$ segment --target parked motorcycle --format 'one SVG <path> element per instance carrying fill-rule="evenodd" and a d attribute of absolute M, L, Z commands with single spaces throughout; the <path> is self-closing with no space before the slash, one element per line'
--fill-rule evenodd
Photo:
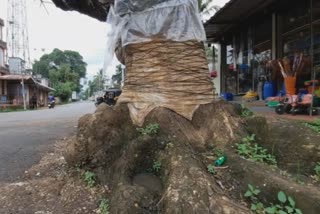
<path fill-rule="evenodd" d="M 110 106 L 111 106 L 115 105 L 119 96 L 121 95 L 122 91 L 120 89 L 110 88 L 106 90 L 104 95 L 103 97 L 99 97 L 96 99 L 95 106 L 97 106 L 103 102 Z"/>

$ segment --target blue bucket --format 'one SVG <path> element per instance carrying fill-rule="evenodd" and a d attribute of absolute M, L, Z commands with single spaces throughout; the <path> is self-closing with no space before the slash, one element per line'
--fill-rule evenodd
<path fill-rule="evenodd" d="M 233 99 L 233 94 L 231 93 L 225 92 L 227 93 L 222 93 L 221 97 L 225 100 L 228 101 L 232 101 Z"/>
<path fill-rule="evenodd" d="M 274 94 L 274 84 L 272 82 L 266 81 L 264 84 L 263 90 L 263 94 L 264 100 L 268 98 L 268 97 L 272 97 Z"/>

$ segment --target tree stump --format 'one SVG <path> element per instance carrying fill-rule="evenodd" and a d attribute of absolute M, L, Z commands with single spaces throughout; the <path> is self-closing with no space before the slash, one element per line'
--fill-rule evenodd
<path fill-rule="evenodd" d="M 143 136 L 136 130 L 137 126 L 133 125 L 129 115 L 129 110 L 126 104 L 117 105 L 114 109 L 104 104 L 100 105 L 94 114 L 83 116 L 79 121 L 78 133 L 76 139 L 70 140 L 65 157 L 69 165 L 80 165 L 97 172 L 100 181 L 111 188 L 110 201 L 111 213 L 236 213 L 250 213 L 247 209 L 229 198 L 227 194 L 217 185 L 215 177 L 209 174 L 200 153 L 205 152 L 215 143 L 228 144 L 237 140 L 244 132 L 241 127 L 241 119 L 232 105 L 221 101 L 199 106 L 191 121 L 168 109 L 160 107 L 155 109 L 146 117 L 145 124 L 159 124 L 160 128 L 157 134 Z M 149 170 L 156 161 L 161 162 L 161 169 L 155 175 L 151 175 Z"/>

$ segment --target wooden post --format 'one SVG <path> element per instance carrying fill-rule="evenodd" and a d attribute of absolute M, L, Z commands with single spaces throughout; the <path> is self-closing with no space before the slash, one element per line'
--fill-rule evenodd
<path fill-rule="evenodd" d="M 271 56 L 273 61 L 274 60 L 275 60 L 277 56 L 277 39 L 278 41 L 277 36 L 277 18 L 275 13 L 273 13 L 272 16 L 272 56 Z"/>
<path fill-rule="evenodd" d="M 7 95 L 7 81 L 5 79 L 3 83 L 4 85 L 4 89 L 3 94 L 6 95 Z"/>
<path fill-rule="evenodd" d="M 0 95 L 3 95 L 3 90 L 2 92 L 3 84 L 3 80 L 0 80 Z"/>
<path fill-rule="evenodd" d="M 221 43 L 221 56 L 220 71 L 221 75 L 220 76 L 220 83 L 221 93 L 224 92 L 226 92 L 226 85 L 225 78 L 225 74 L 227 71 L 227 48 L 225 43 Z"/>

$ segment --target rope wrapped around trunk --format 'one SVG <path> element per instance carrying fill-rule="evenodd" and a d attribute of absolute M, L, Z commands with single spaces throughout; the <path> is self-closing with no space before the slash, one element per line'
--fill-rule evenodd
<path fill-rule="evenodd" d="M 141 126 L 146 116 L 156 107 L 164 107 L 172 110 L 190 120 L 191 120 L 194 113 L 200 104 L 212 103 L 214 95 L 213 86 L 208 76 L 208 69 L 204 49 L 202 44 L 196 41 L 177 42 L 171 41 L 153 41 L 142 43 L 127 45 L 124 50 L 125 63 L 126 67 L 126 75 L 125 84 L 120 97 L 117 103 L 128 103 L 131 118 L 134 124 Z"/>

